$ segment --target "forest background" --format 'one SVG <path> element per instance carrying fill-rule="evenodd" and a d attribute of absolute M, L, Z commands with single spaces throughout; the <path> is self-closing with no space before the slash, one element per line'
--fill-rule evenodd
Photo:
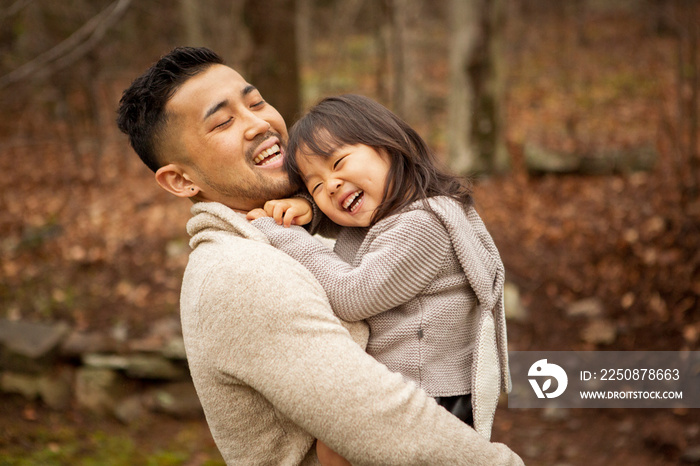
<path fill-rule="evenodd" d="M 156 59 L 177 45 L 204 45 L 214 49 L 261 90 L 264 98 L 280 109 L 289 124 L 320 97 L 346 92 L 362 93 L 383 102 L 412 124 L 455 171 L 474 177 L 476 204 L 498 245 L 518 299 L 508 327 L 511 350 L 698 350 L 700 335 L 700 159 L 698 153 L 698 111 L 700 2 L 693 0 L 482 0 L 277 0 L 261 1 L 1 0 L 0 5 L 0 227 L 0 320 L 64 321 L 77 328 L 138 337 L 160 318 L 177 316 L 179 287 L 188 252 L 185 226 L 190 206 L 160 190 L 113 123 L 121 91 Z M 202 420 L 184 421 L 158 417 L 149 423 L 127 426 L 73 409 L 59 412 L 16 395 L 1 395 L 0 464 L 217 464 L 218 456 Z M 503 406 L 497 414 L 493 439 L 508 444 L 530 464 L 671 464 L 700 462 L 700 417 L 697 410 L 510 410 Z"/>

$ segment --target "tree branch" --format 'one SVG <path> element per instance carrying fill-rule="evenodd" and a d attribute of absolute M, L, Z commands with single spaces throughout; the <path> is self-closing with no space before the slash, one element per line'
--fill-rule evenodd
<path fill-rule="evenodd" d="M 50 75 L 63 68 L 73 63 L 94 47 L 102 38 L 108 29 L 119 20 L 128 7 L 132 0 L 116 0 L 87 22 L 70 36 L 52 48 L 32 60 L 0 78 L 0 89 L 7 87 L 33 75 L 38 75 L 44 77 Z"/>
<path fill-rule="evenodd" d="M 20 11 L 35 0 L 16 0 L 15 2 L 3 11 L 0 11 L 0 20 L 10 17 L 14 15 Z"/>

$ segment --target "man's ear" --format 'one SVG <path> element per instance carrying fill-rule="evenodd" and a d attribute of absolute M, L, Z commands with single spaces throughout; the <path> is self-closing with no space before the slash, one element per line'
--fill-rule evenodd
<path fill-rule="evenodd" d="M 169 164 L 159 168 L 155 174 L 156 182 L 165 190 L 179 197 L 190 198 L 198 194 L 200 190 L 189 177 L 187 174 L 185 174 L 180 166 L 176 164 Z"/>

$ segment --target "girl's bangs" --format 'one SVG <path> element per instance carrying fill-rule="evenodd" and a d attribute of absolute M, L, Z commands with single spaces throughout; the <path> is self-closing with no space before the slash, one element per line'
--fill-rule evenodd
<path fill-rule="evenodd" d="M 298 147 L 301 153 L 328 157 L 332 156 L 339 147 L 345 145 L 345 143 L 332 133 L 329 129 L 324 126 L 317 126 L 306 134 L 300 135 Z"/>

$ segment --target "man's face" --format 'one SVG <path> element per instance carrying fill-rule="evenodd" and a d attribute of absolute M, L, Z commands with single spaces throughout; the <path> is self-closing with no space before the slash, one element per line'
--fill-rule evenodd
<path fill-rule="evenodd" d="M 186 81 L 175 93 L 164 108 L 169 118 L 167 134 L 171 140 L 164 145 L 178 155 L 174 158 L 197 186 L 199 200 L 220 202 L 232 208 L 246 211 L 263 205 L 265 201 L 289 196 L 291 190 L 288 178 L 282 167 L 284 148 L 288 135 L 284 120 L 274 107 L 264 101 L 258 90 L 249 84 L 234 69 L 221 65 L 214 65 Z"/>

